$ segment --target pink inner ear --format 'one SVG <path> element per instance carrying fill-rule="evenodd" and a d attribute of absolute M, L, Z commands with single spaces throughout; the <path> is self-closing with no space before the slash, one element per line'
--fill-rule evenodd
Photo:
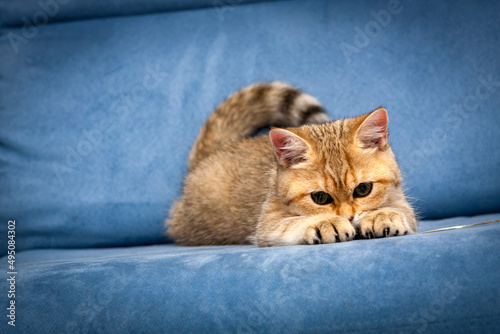
<path fill-rule="evenodd" d="M 302 162 L 306 161 L 307 144 L 301 138 L 289 131 L 280 129 L 272 129 L 269 135 L 272 144 L 273 144 L 279 163 L 285 166 L 290 166 Z"/>
<path fill-rule="evenodd" d="M 387 142 L 388 133 L 387 130 L 388 122 L 388 118 L 387 111 L 383 108 L 379 108 L 373 112 L 367 117 L 359 128 L 357 132 L 357 138 L 361 143 L 364 148 L 383 147 Z"/>

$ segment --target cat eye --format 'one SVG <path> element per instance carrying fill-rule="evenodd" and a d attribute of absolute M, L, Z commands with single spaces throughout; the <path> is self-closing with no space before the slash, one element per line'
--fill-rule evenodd
<path fill-rule="evenodd" d="M 313 200 L 316 204 L 323 205 L 329 204 L 333 202 L 333 198 L 327 193 L 320 191 L 312 193 L 311 192 L 311 196 Z"/>
<path fill-rule="evenodd" d="M 371 183 L 360 183 L 354 190 L 353 197 L 356 198 L 364 197 L 370 194 L 372 189 L 373 184 Z"/>

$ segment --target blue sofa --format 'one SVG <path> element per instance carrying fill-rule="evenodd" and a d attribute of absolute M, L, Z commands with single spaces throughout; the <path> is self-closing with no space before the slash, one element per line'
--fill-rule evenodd
<path fill-rule="evenodd" d="M 257 332 L 280 333 L 311 332 L 500 332 L 500 222 L 500 162 L 500 3 L 491 1 L 366 1 L 120 0 L 105 2 L 94 0 L 0 0 L 0 225 L 2 333 L 112 333 Z M 319 99 L 333 119 L 363 114 L 383 105 L 389 112 L 391 144 L 399 160 L 408 193 L 421 218 L 419 233 L 406 236 L 323 245 L 258 248 L 254 246 L 184 247 L 175 244 L 164 235 L 164 220 L 172 203 L 180 194 L 190 147 L 211 110 L 231 93 L 250 83 L 275 80 L 290 82 Z M 430 233 L 421 232 L 481 222 L 491 223 Z"/>

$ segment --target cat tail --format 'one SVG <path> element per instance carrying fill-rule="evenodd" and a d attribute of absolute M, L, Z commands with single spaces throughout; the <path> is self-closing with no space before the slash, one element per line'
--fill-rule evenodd
<path fill-rule="evenodd" d="M 261 128 L 273 126 L 280 127 L 294 127 L 306 124 L 319 124 L 331 121 L 317 99 L 288 84 L 277 82 L 253 84 L 238 91 L 223 102 L 216 108 L 202 128 L 198 137 L 190 153 L 189 167 L 192 171 L 202 160 L 223 144 L 250 136 Z"/>

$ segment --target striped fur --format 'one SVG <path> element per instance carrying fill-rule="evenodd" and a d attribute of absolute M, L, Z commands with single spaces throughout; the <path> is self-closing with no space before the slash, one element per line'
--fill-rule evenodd
<path fill-rule="evenodd" d="M 281 82 L 274 82 L 266 84 L 255 84 L 247 87 L 235 93 L 217 107 L 202 128 L 190 154 L 189 165 L 190 170 L 194 169 L 200 162 L 227 142 L 233 142 L 239 139 L 248 137 L 260 128 L 272 126 L 281 127 L 294 127 L 306 124 L 329 122 L 329 120 L 320 103 L 313 97 L 300 91 L 296 88 Z"/>

